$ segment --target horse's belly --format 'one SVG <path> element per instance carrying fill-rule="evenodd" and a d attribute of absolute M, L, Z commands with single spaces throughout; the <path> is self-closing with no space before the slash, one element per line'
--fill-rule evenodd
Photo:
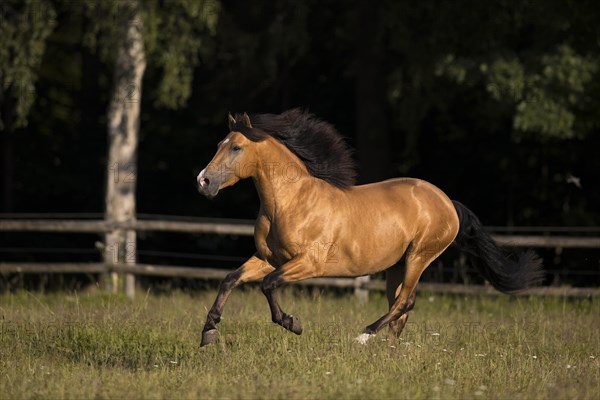
<path fill-rule="evenodd" d="M 357 276 L 373 274 L 384 270 L 395 264 L 401 259 L 409 245 L 411 241 L 402 238 L 396 233 L 385 236 L 376 236 L 369 239 L 355 240 L 341 244 L 333 244 L 334 247 L 337 246 L 336 251 L 330 259 L 323 265 L 324 275 L 349 276 Z"/>

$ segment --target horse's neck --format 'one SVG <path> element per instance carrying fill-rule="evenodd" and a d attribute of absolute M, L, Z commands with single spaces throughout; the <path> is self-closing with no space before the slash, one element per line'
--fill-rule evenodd
<path fill-rule="evenodd" d="M 276 218 L 278 212 L 283 212 L 289 207 L 298 202 L 303 191 L 305 196 L 307 188 L 312 187 L 311 182 L 316 180 L 308 171 L 304 164 L 294 155 L 287 150 L 279 152 L 275 157 L 270 157 L 268 162 L 260 162 L 256 175 L 253 179 L 260 198 L 263 212 L 272 220 Z"/>

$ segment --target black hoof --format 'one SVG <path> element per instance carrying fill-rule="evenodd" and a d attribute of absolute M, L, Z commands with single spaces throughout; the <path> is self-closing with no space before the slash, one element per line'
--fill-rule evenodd
<path fill-rule="evenodd" d="M 283 318 L 282 325 L 283 327 L 292 332 L 298 335 L 302 334 L 302 328 L 300 320 L 296 317 L 292 315 L 287 315 Z"/>
<path fill-rule="evenodd" d="M 202 338 L 200 346 L 202 347 L 214 342 L 218 337 L 218 333 L 217 329 L 210 329 L 210 330 L 202 332 Z"/>

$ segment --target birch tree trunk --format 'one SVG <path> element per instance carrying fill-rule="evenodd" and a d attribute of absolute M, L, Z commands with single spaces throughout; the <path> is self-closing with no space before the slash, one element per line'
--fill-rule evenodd
<path fill-rule="evenodd" d="M 121 35 L 118 39 L 118 51 L 115 64 L 113 93 L 108 112 L 108 152 L 105 209 L 105 219 L 110 222 L 134 220 L 136 215 L 136 196 L 138 131 L 140 123 L 140 109 L 142 80 L 146 65 L 142 29 L 142 21 L 139 1 L 130 1 L 128 6 L 132 7 L 130 17 L 124 21 Z M 136 263 L 136 231 L 115 230 L 106 234 L 105 241 L 105 263 Z M 127 274 L 124 279 L 125 291 L 130 298 L 134 297 L 135 281 L 134 275 Z M 119 285 L 118 275 L 112 273 L 110 286 L 112 291 L 117 292 Z"/>

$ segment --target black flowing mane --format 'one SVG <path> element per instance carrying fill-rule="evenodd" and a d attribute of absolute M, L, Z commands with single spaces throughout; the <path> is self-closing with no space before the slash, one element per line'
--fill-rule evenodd
<path fill-rule="evenodd" d="M 347 188 L 355 184 L 356 176 L 356 166 L 352 156 L 352 150 L 341 135 L 337 131 L 332 124 L 317 118 L 312 114 L 298 108 L 278 114 L 256 114 L 250 116 L 252 128 L 248 128 L 244 122 L 243 114 L 236 114 L 235 123 L 230 130 L 242 132 L 251 141 L 260 141 L 266 138 L 266 135 L 276 138 L 304 162 L 309 172 L 314 176 L 340 188 Z"/>

